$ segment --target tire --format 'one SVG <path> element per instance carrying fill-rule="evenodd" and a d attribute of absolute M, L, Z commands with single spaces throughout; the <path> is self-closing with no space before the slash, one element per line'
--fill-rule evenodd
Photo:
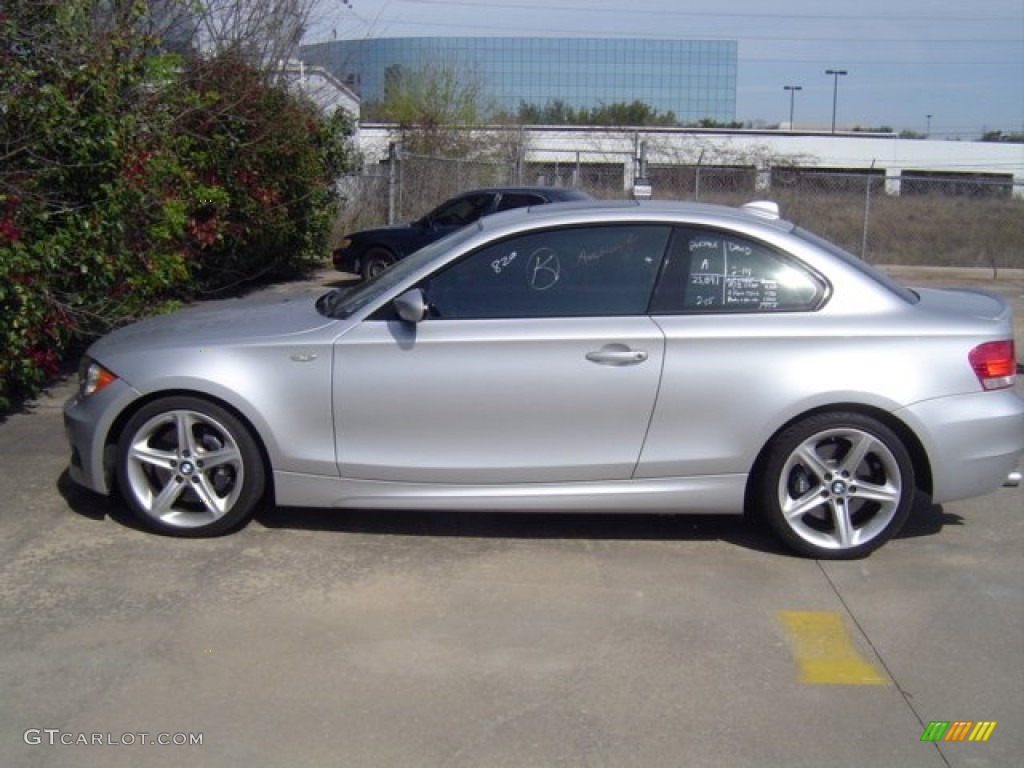
<path fill-rule="evenodd" d="M 169 397 L 146 404 L 129 420 L 118 443 L 116 471 L 120 492 L 134 516 L 150 530 L 185 537 L 215 536 L 233 530 L 247 520 L 264 494 L 265 470 L 260 451 L 250 431 L 237 417 L 215 404 L 193 397 Z"/>
<path fill-rule="evenodd" d="M 394 254 L 386 248 L 380 247 L 374 247 L 367 250 L 362 259 L 361 268 L 361 273 L 364 280 L 367 280 L 377 276 L 391 266 L 397 260 Z"/>
<path fill-rule="evenodd" d="M 799 554 L 820 559 L 854 559 L 866 556 L 899 532 L 909 516 L 916 493 L 913 463 L 905 446 L 893 431 L 874 418 L 855 412 L 835 412 L 811 416 L 783 430 L 769 446 L 758 481 L 758 497 L 754 497 L 771 528 L 784 544 Z"/>

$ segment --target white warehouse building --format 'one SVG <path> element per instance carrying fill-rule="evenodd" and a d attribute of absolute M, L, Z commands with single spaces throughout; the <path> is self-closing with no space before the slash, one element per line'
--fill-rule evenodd
<path fill-rule="evenodd" d="M 936 177 L 981 180 L 999 185 L 1012 197 L 1024 200 L 1024 143 L 1009 143 L 908 139 L 888 134 L 826 133 L 744 130 L 737 131 L 660 128 L 611 128 L 519 127 L 503 129 L 480 129 L 518 133 L 525 163 L 560 163 L 567 166 L 593 164 L 622 164 L 624 194 L 633 192 L 635 181 L 643 176 L 643 159 L 650 165 L 742 166 L 756 170 L 758 189 L 771 189 L 773 168 L 819 169 L 837 172 L 884 174 L 886 194 L 900 195 L 906 177 Z M 396 134 L 390 125 L 368 124 L 361 126 L 357 139 L 368 164 L 386 159 Z"/>

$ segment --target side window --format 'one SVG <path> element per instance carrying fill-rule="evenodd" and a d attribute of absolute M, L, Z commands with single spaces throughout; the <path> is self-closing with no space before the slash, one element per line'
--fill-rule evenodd
<path fill-rule="evenodd" d="M 486 213 L 493 198 L 490 194 L 477 194 L 456 199 L 438 209 L 432 216 L 433 223 L 438 226 L 446 226 L 459 227 L 471 223 Z"/>
<path fill-rule="evenodd" d="M 667 226 L 645 225 L 611 225 L 552 229 L 516 236 L 476 251 L 428 280 L 424 287 L 434 317 L 447 319 L 466 319 L 637 315 L 646 313 L 655 281 L 671 231 Z"/>
<path fill-rule="evenodd" d="M 497 211 L 503 211 L 540 204 L 545 201 L 538 195 L 527 193 L 503 193 L 497 207 Z"/>
<path fill-rule="evenodd" d="M 802 311 L 816 308 L 824 295 L 824 284 L 797 261 L 762 243 L 734 234 L 711 230 L 679 229 L 674 234 L 664 269 L 652 302 L 652 314 Z"/>

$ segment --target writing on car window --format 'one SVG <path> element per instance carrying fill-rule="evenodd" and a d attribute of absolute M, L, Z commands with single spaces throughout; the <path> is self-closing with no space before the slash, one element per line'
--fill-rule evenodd
<path fill-rule="evenodd" d="M 588 226 L 546 230 L 516 236 L 474 252 L 429 280 L 425 288 L 435 316 L 448 319 L 528 317 L 614 316 L 646 313 L 655 281 L 671 231 L 667 225 L 640 225 Z"/>
<path fill-rule="evenodd" d="M 709 231 L 681 231 L 675 240 L 653 303 L 654 312 L 768 312 L 810 309 L 820 301 L 823 289 L 819 280 L 810 272 L 768 246 L 739 236 Z"/>

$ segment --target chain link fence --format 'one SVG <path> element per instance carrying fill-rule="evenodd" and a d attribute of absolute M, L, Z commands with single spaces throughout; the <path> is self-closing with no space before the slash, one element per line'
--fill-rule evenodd
<path fill-rule="evenodd" d="M 1024 268 L 1024 200 L 1013 195 L 1013 177 L 1002 178 L 904 173 L 900 178 L 886 178 L 884 172 L 853 172 L 778 166 L 768 169 L 743 166 L 649 165 L 646 172 L 655 198 L 737 205 L 759 198 L 778 202 L 784 217 L 827 238 L 869 262 L 881 264 L 976 267 L 993 269 Z M 361 175 L 343 178 L 340 187 L 345 204 L 338 225 L 338 238 L 345 232 L 416 219 L 450 196 L 477 187 L 515 185 L 559 186 L 580 189 L 599 199 L 615 199 L 629 196 L 631 157 L 618 162 L 592 162 L 580 152 L 573 162 L 478 161 L 405 155 L 366 169 Z"/>

